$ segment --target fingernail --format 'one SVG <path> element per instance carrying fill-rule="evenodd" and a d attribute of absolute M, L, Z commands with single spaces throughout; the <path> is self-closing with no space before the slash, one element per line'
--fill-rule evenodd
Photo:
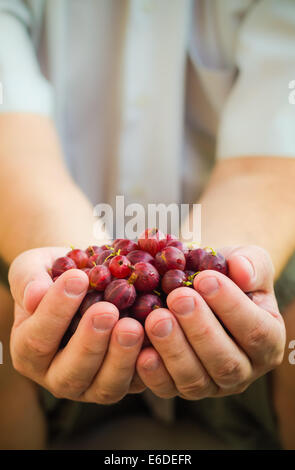
<path fill-rule="evenodd" d="M 240 255 L 238 256 L 242 262 L 244 268 L 248 273 L 251 278 L 254 278 L 255 274 L 255 271 L 253 265 L 247 257 Z"/>
<path fill-rule="evenodd" d="M 164 337 L 169 335 L 171 333 L 173 325 L 172 324 L 172 320 L 168 318 L 166 319 L 164 319 L 157 322 L 152 329 L 152 333 L 156 336 L 160 337 Z"/>
<path fill-rule="evenodd" d="M 143 367 L 145 370 L 152 371 L 157 369 L 159 365 L 159 360 L 156 358 L 149 358 L 144 362 Z"/>
<path fill-rule="evenodd" d="M 172 308 L 175 313 L 180 315 L 184 315 L 188 314 L 193 313 L 195 306 L 195 302 L 193 298 L 191 297 L 184 297 L 178 300 L 177 300 L 172 304 Z"/>
<path fill-rule="evenodd" d="M 203 279 L 199 282 L 197 286 L 197 290 L 202 294 L 207 295 L 211 295 L 216 292 L 219 288 L 219 286 L 218 282 L 216 278 L 212 276 L 210 278 L 210 276 Z"/>
<path fill-rule="evenodd" d="M 125 347 L 129 347 L 134 346 L 138 343 L 139 339 L 139 335 L 137 333 L 129 332 L 120 332 L 117 334 L 117 338 L 120 345 Z"/>
<path fill-rule="evenodd" d="M 107 315 L 98 315 L 92 318 L 94 319 L 92 320 L 94 329 L 98 331 L 105 331 L 110 330 L 114 325 L 116 320 L 113 315 L 109 315 L 105 314 Z"/>
<path fill-rule="evenodd" d="M 65 283 L 65 293 L 68 295 L 73 296 L 77 296 L 85 292 L 86 291 L 86 287 L 85 280 L 78 278 L 70 278 L 72 279 L 67 279 Z"/>

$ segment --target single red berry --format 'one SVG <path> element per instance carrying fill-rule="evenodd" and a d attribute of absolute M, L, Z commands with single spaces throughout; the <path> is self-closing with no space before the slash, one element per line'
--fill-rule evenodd
<path fill-rule="evenodd" d="M 103 300 L 103 293 L 95 290 L 86 294 L 79 308 L 79 312 L 81 316 L 82 317 L 88 308 L 95 303 L 99 302 Z"/>
<path fill-rule="evenodd" d="M 131 273 L 132 271 L 132 267 L 131 263 L 126 256 L 125 256 L 118 255 L 110 259 L 109 268 L 112 275 L 117 278 L 120 279 L 128 277 Z"/>
<path fill-rule="evenodd" d="M 159 274 L 157 270 L 154 266 L 149 263 L 141 262 L 135 264 L 133 272 L 129 278 L 129 282 L 133 283 L 137 291 L 144 292 L 152 292 L 158 286 L 160 278 Z"/>
<path fill-rule="evenodd" d="M 171 269 L 165 273 L 162 279 L 161 284 L 162 290 L 167 294 L 168 294 L 172 291 L 177 288 L 182 287 L 187 285 L 187 276 L 185 272 L 181 270 L 175 269 Z"/>
<path fill-rule="evenodd" d="M 185 257 L 183 252 L 176 248 L 172 246 L 168 246 L 161 251 L 156 254 L 155 259 L 155 266 L 161 275 L 162 275 L 167 271 L 171 269 L 175 269 L 184 270 L 186 263 Z"/>
<path fill-rule="evenodd" d="M 134 316 L 134 318 L 143 323 L 150 312 L 157 308 L 158 308 L 162 307 L 162 303 L 160 297 L 154 294 L 144 294 L 137 296 L 137 297 L 132 307 L 132 312 Z"/>
<path fill-rule="evenodd" d="M 141 250 L 136 250 L 132 251 L 126 255 L 131 264 L 134 265 L 139 262 L 147 262 L 151 264 L 154 264 L 155 261 L 153 256 L 149 253 L 145 251 Z"/>
<path fill-rule="evenodd" d="M 149 252 L 152 256 L 155 256 L 157 252 L 161 250 L 165 245 L 167 241 L 165 235 L 156 228 L 152 228 L 154 229 L 146 229 L 140 236 L 138 240 L 138 245 L 141 250 Z"/>
<path fill-rule="evenodd" d="M 134 242 L 130 240 L 126 239 L 119 239 L 114 245 L 113 247 L 115 251 L 121 255 L 126 255 L 131 252 L 137 249 L 138 249 L 138 245 Z"/>
<path fill-rule="evenodd" d="M 97 265 L 90 270 L 89 275 L 89 279 L 90 287 L 98 291 L 103 291 L 106 287 L 111 281 L 111 275 L 110 271 L 107 266 L 103 265 Z"/>
<path fill-rule="evenodd" d="M 134 285 L 128 282 L 128 280 L 122 279 L 118 279 L 111 282 L 106 288 L 104 294 L 104 300 L 112 303 L 121 311 L 129 308 L 134 303 L 136 296 L 136 291 Z"/>
<path fill-rule="evenodd" d="M 199 271 L 208 270 L 215 270 L 225 275 L 228 275 L 228 267 L 226 259 L 219 253 L 215 253 L 213 250 L 211 253 L 205 252 L 205 254 L 202 259 L 199 265 Z"/>
<path fill-rule="evenodd" d="M 200 264 L 202 260 L 206 254 L 206 250 L 199 248 L 197 249 L 190 250 L 186 256 L 186 269 L 191 270 L 195 272 L 200 271 Z"/>
<path fill-rule="evenodd" d="M 54 278 L 59 276 L 69 269 L 73 269 L 77 268 L 76 264 L 75 263 L 72 259 L 67 256 L 63 257 L 61 257 L 55 260 L 52 267 L 52 277 Z"/>
<path fill-rule="evenodd" d="M 82 250 L 78 249 L 73 249 L 65 255 L 72 259 L 75 263 L 78 269 L 81 269 L 86 267 L 88 262 L 88 256 L 86 252 Z"/>

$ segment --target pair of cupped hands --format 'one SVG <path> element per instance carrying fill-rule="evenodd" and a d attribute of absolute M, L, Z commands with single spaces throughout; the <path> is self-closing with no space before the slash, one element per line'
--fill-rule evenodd
<path fill-rule="evenodd" d="M 197 400 L 208 397 L 219 397 L 243 392 L 256 379 L 278 365 L 282 361 L 285 343 L 285 329 L 283 320 L 279 312 L 273 288 L 274 271 L 269 255 L 262 248 L 255 246 L 229 247 L 219 250 L 227 259 L 229 270 L 229 277 L 212 270 L 203 271 L 195 277 L 194 288 L 182 287 L 170 293 L 167 299 L 168 308 L 159 308 L 150 313 L 146 320 L 145 330 L 153 346 L 142 349 L 144 330 L 141 324 L 132 318 L 119 318 L 119 312 L 113 304 L 102 302 L 92 305 L 83 316 L 77 330 L 64 349 L 59 349 L 60 342 L 87 291 L 88 279 L 84 271 L 73 269 L 65 272 L 53 283 L 48 271 L 55 259 L 65 254 L 65 249 L 58 247 L 34 249 L 23 253 L 14 260 L 9 270 L 9 281 L 15 304 L 14 324 L 11 335 L 11 355 L 15 369 L 50 391 L 54 396 L 78 401 L 105 404 L 115 403 L 130 393 L 139 393 L 148 388 L 157 396 L 163 398 L 181 397 L 188 400 Z"/>

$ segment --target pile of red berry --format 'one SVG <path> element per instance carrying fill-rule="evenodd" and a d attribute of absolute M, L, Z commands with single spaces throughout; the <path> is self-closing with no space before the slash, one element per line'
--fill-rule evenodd
<path fill-rule="evenodd" d="M 80 249 L 73 249 L 64 257 L 58 258 L 54 263 L 51 270 L 51 274 L 54 282 L 63 272 L 74 268 L 83 270 L 89 276 L 89 289 L 65 336 L 64 345 L 75 331 L 82 316 L 91 305 L 102 300 L 113 303 L 118 309 L 121 317 L 128 316 L 132 317 L 144 324 L 146 318 L 151 311 L 157 308 L 166 307 L 166 297 L 173 290 L 182 286 L 192 286 L 194 278 L 199 272 L 208 269 L 216 270 L 226 275 L 228 271 L 226 259 L 212 249 L 190 248 L 170 234 L 165 235 L 157 229 L 147 229 L 139 238 L 137 242 L 126 239 L 116 239 L 111 245 L 95 246 L 89 246 L 85 251 Z"/>

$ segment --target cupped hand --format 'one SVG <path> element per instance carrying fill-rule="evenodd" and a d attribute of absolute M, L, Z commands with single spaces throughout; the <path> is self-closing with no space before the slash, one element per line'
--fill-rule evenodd
<path fill-rule="evenodd" d="M 144 383 L 159 397 L 168 398 L 178 396 L 190 400 L 198 400 L 206 397 L 225 396 L 242 392 L 256 379 L 281 363 L 283 357 L 285 341 L 285 329 L 283 320 L 279 312 L 273 288 L 274 270 L 269 256 L 262 248 L 254 246 L 220 249 L 227 259 L 229 268 L 229 278 L 213 270 L 202 271 L 194 280 L 194 290 L 187 287 L 181 287 L 170 293 L 167 299 L 168 309 L 157 309 L 150 313 L 145 324 L 146 331 L 153 346 L 142 350 L 137 361 L 137 372 Z"/>
<path fill-rule="evenodd" d="M 110 303 L 102 302 L 93 305 L 85 312 L 74 335 L 63 349 L 59 349 L 61 340 L 88 289 L 88 277 L 82 270 L 72 269 L 65 272 L 53 283 L 48 271 L 56 257 L 64 256 L 66 249 L 49 247 L 31 250 L 19 255 L 10 266 L 9 281 L 15 304 L 15 317 L 11 335 L 11 354 L 14 367 L 21 373 L 49 390 L 54 396 L 73 400 L 106 404 L 117 402 L 128 393 L 141 391 L 145 388 L 135 371 L 136 362 L 142 343 L 144 335 L 143 329 L 139 322 L 130 318 L 119 319 L 118 309 Z"/>

